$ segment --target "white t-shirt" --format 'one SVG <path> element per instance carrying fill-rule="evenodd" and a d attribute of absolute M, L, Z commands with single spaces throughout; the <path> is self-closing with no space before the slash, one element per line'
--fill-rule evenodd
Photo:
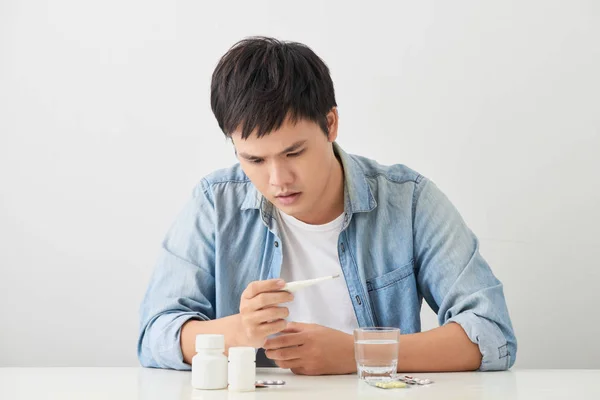
<path fill-rule="evenodd" d="M 309 225 L 278 210 L 277 216 L 282 244 L 283 260 L 280 277 L 287 282 L 310 279 L 326 276 L 340 274 L 339 278 L 322 282 L 312 286 L 304 288 L 294 293 L 294 301 L 286 304 L 290 312 L 287 321 L 313 323 L 336 329 L 351 334 L 358 325 L 338 256 L 338 240 L 343 221 L 343 214 L 334 220 L 323 225 Z"/>

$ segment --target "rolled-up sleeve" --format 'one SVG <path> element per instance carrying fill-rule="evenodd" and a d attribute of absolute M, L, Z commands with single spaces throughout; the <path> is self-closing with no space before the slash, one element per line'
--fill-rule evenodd
<path fill-rule="evenodd" d="M 140 363 L 144 367 L 167 368 L 185 370 L 191 367 L 184 363 L 180 345 L 181 326 L 190 319 L 207 320 L 215 318 L 214 302 L 215 292 L 214 267 L 214 208 L 206 186 L 202 184 L 196 188 L 193 196 L 179 214 L 169 230 L 164 240 L 149 284 L 140 308 L 140 325 L 137 350 Z"/>
<path fill-rule="evenodd" d="M 417 184 L 414 195 L 413 208 L 414 245 L 418 285 L 423 296 L 429 305 L 437 315 L 441 326 L 452 322 L 460 324 L 471 341 L 479 346 L 482 357 L 482 361 L 479 370 L 506 370 L 515 363 L 517 348 L 517 343 L 504 296 L 502 283 L 495 277 L 490 267 L 479 252 L 479 242 L 447 197 L 429 180 L 422 178 Z"/>

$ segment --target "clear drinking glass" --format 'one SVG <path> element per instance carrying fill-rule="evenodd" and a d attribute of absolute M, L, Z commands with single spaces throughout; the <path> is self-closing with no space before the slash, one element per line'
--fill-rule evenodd
<path fill-rule="evenodd" d="M 367 377 L 390 377 L 397 372 L 398 355 L 398 351 L 400 332 L 399 328 L 377 327 L 372 327 L 368 328 L 354 329 L 355 356 L 357 364 L 357 371 L 359 379 L 364 379 Z"/>

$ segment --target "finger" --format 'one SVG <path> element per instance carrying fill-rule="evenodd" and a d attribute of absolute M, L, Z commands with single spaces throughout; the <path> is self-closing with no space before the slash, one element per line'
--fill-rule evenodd
<path fill-rule="evenodd" d="M 296 322 L 291 321 L 293 322 L 288 322 L 288 324 L 283 332 L 284 333 L 296 333 L 305 330 L 308 325 L 308 324 Z"/>
<path fill-rule="evenodd" d="M 307 372 L 309 371 L 307 368 L 300 366 L 301 367 L 297 367 L 291 368 L 291 372 L 297 375 L 311 375 Z M 313 375 L 315 375 L 314 373 Z"/>
<path fill-rule="evenodd" d="M 261 309 L 256 311 L 252 313 L 247 317 L 247 321 L 251 323 L 256 325 L 273 321 L 278 320 L 283 320 L 289 316 L 289 309 L 286 307 L 268 307 L 270 308 Z"/>
<path fill-rule="evenodd" d="M 278 292 L 269 292 L 261 293 L 249 300 L 247 300 L 250 309 L 257 310 L 271 306 L 284 303 L 291 302 L 294 297 L 291 293 L 284 291 L 280 291 Z"/>
<path fill-rule="evenodd" d="M 276 337 L 270 338 L 266 341 L 263 347 L 268 350 L 272 349 L 276 349 L 294 346 L 298 346 L 303 345 L 305 340 L 305 336 L 301 333 L 285 333 L 285 330 L 283 330 L 281 335 Z"/>
<path fill-rule="evenodd" d="M 286 369 L 291 369 L 302 368 L 304 363 L 305 362 L 301 359 L 297 359 L 293 360 L 285 360 L 275 361 L 276 365 L 281 368 Z"/>
<path fill-rule="evenodd" d="M 246 299 L 251 299 L 259 294 L 264 292 L 268 292 L 280 290 L 285 286 L 285 281 L 281 279 L 269 279 L 271 280 L 255 281 L 251 282 L 246 288 L 242 294 L 242 297 Z"/>
<path fill-rule="evenodd" d="M 284 329 L 286 322 L 285 320 L 276 320 L 276 321 L 264 323 L 259 325 L 256 329 L 256 332 L 262 337 L 267 338 L 268 336 L 280 333 L 282 329 Z"/>
<path fill-rule="evenodd" d="M 296 346 L 292 347 L 288 347 L 268 350 L 265 350 L 265 354 L 267 358 L 277 361 L 286 361 L 298 359 L 302 357 L 304 350 L 301 346 Z"/>

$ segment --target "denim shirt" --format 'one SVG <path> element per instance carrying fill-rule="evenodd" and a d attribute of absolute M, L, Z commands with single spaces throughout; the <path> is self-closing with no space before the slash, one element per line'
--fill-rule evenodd
<path fill-rule="evenodd" d="M 479 370 L 502 370 L 510 368 L 515 361 L 517 344 L 503 293 L 503 287 L 479 252 L 479 242 L 450 201 L 431 181 L 403 165 L 382 166 L 370 159 L 346 153 L 335 143 L 334 149 L 342 163 L 345 177 L 344 218 L 338 241 L 339 258 L 357 320 L 361 327 L 376 326 L 398 327 L 403 335 L 421 331 L 420 312 L 423 298 L 437 315 L 440 326 L 453 322 L 460 324 L 472 342 L 478 345 L 483 358 Z M 238 313 L 241 295 L 250 282 L 279 277 L 285 247 L 280 241 L 273 205 L 260 194 L 238 165 L 217 171 L 204 178 L 196 187 L 191 198 L 177 217 L 163 241 L 158 260 L 140 309 L 141 320 L 138 343 L 138 356 L 142 366 L 181 369 L 191 368 L 183 360 L 180 344 L 181 327 L 188 319 L 211 320 Z"/>

